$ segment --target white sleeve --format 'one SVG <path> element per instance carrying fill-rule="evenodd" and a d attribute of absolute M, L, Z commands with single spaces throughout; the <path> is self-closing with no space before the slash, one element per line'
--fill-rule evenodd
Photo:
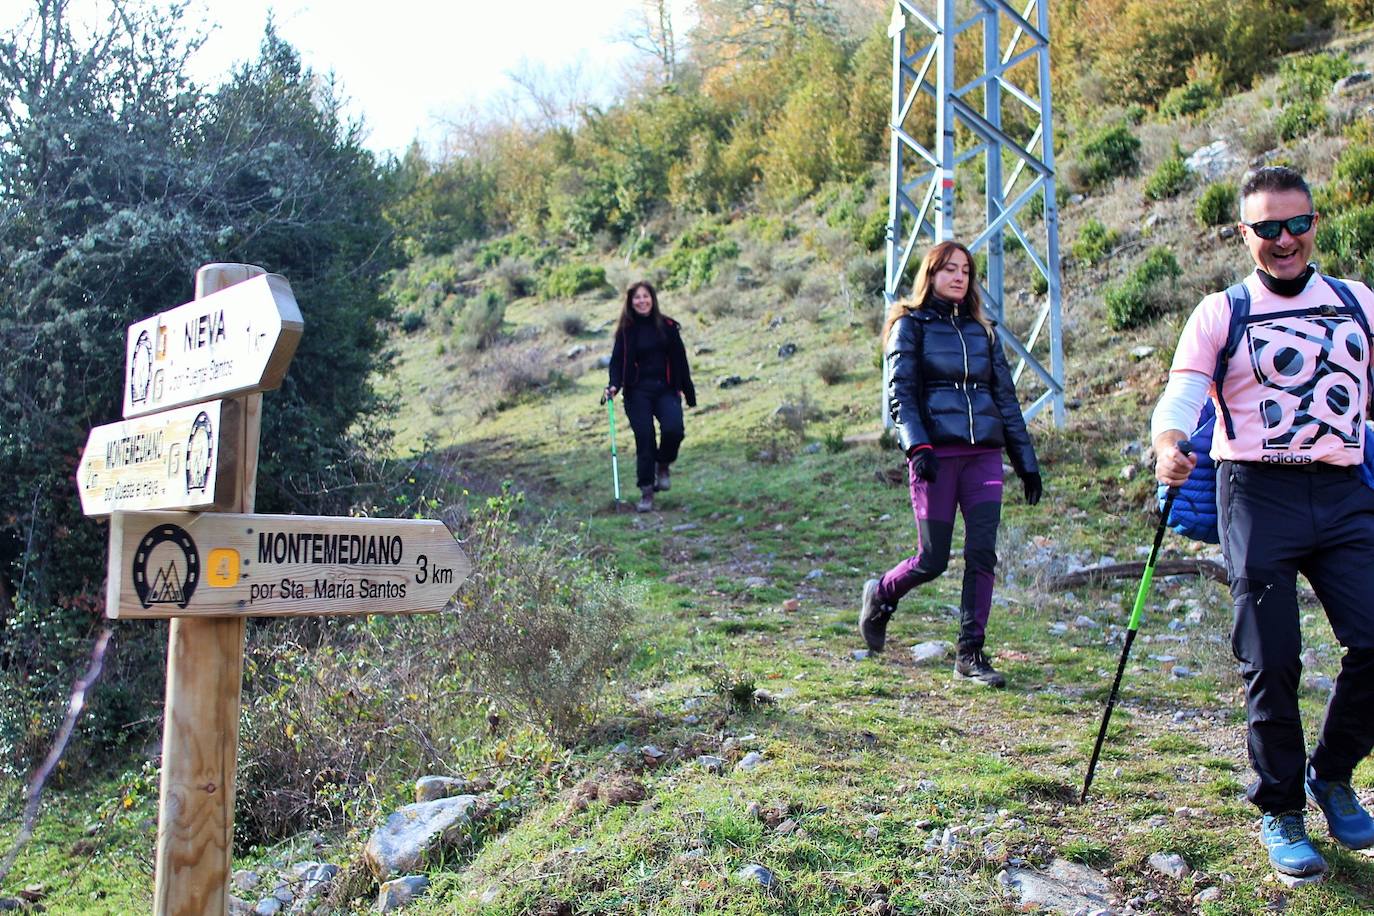
<path fill-rule="evenodd" d="M 1191 370 L 1174 370 L 1170 374 L 1166 387 L 1153 413 L 1151 428 L 1151 441 L 1161 433 L 1173 429 L 1191 433 L 1212 386 L 1212 380 L 1207 374 Z"/>

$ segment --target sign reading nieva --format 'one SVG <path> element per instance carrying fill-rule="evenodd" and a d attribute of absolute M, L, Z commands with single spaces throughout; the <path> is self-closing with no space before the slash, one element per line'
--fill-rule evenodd
<path fill-rule="evenodd" d="M 287 280 L 277 275 L 266 274 L 241 282 L 211 295 L 132 324 L 128 329 L 123 415 L 128 418 L 217 397 L 279 387 L 304 329 L 300 312 Z"/>
<path fill-rule="evenodd" d="M 192 405 L 91 429 L 76 476 L 84 514 L 102 517 L 114 511 L 183 509 L 194 510 L 231 508 L 236 501 L 241 431 L 241 409 L 239 403 L 231 400 Z"/>
<path fill-rule="evenodd" d="M 106 613 L 109 618 L 139 618 L 431 613 L 441 611 L 472 569 L 468 559 L 443 522 L 432 520 L 349 518 L 264 515 L 119 512 L 112 514 Z"/>

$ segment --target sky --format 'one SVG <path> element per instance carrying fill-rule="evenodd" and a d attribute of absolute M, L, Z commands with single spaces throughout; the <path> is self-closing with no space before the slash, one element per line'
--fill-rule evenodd
<path fill-rule="evenodd" d="M 367 146 L 377 152 L 401 154 L 417 135 L 432 152 L 439 147 L 443 116 L 480 106 L 497 94 L 514 88 L 507 75 L 526 61 L 552 75 L 579 64 L 584 78 L 609 99 L 630 61 L 641 59 L 637 51 L 614 37 L 625 31 L 640 0 L 281 0 L 191 0 L 189 21 L 209 31 L 209 37 L 193 65 L 192 77 L 213 86 L 235 63 L 254 58 L 269 11 L 274 12 L 279 33 L 300 51 L 305 64 L 320 73 L 333 71 L 349 103 L 348 114 L 362 117 L 368 128 Z M 32 0 L 0 0 L 0 28 L 18 21 Z M 108 0 L 72 0 L 73 13 L 93 18 L 109 10 Z M 685 13 L 678 13 L 677 31 L 685 33 Z M 680 11 L 690 4 L 674 2 Z"/>

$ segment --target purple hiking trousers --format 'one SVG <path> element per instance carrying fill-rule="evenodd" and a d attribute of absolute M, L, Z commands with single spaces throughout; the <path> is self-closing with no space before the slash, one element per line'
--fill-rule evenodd
<path fill-rule="evenodd" d="M 955 509 L 959 508 L 964 519 L 965 535 L 964 553 L 965 565 L 960 611 L 960 646 L 982 647 L 990 610 L 997 558 L 995 550 L 1003 490 L 1001 449 L 966 446 L 934 446 L 938 467 L 937 479 L 931 484 L 919 479 L 908 461 L 911 497 L 918 533 L 918 552 L 898 563 L 879 579 L 878 599 L 893 605 L 910 590 L 941 575 L 947 566 L 951 548 Z"/>

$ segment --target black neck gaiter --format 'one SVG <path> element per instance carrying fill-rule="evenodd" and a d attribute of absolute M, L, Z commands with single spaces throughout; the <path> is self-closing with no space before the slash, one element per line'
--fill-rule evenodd
<path fill-rule="evenodd" d="M 1297 277 L 1290 279 L 1275 278 L 1262 269 L 1257 269 L 1258 277 L 1267 290 L 1283 297 L 1290 298 L 1297 296 L 1304 290 L 1315 270 L 1314 266 L 1309 264 L 1304 272 Z"/>

